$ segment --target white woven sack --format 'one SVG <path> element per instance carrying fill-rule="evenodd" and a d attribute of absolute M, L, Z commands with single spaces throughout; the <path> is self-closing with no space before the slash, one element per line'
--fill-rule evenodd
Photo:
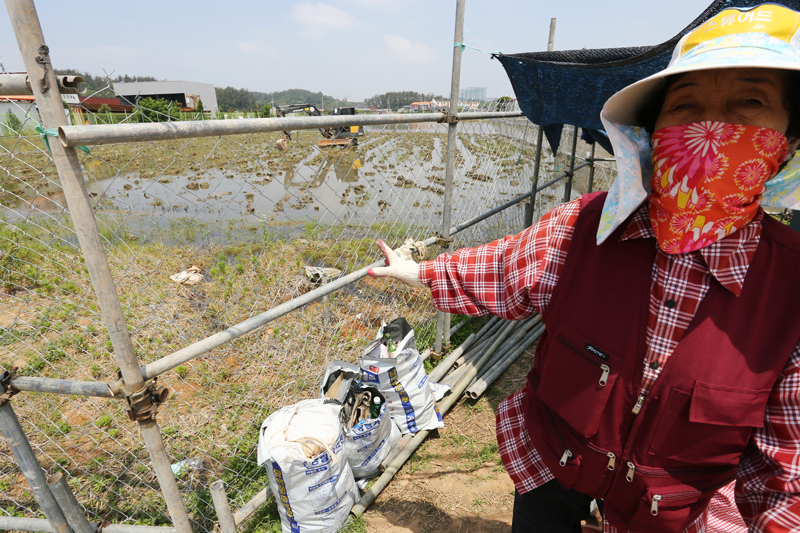
<path fill-rule="evenodd" d="M 413 328 L 397 346 L 394 356 L 388 358 L 380 357 L 381 349 L 380 339 L 383 338 L 385 323 L 378 332 L 378 338 L 367 347 L 360 361 L 363 384 L 377 388 L 386 399 L 391 418 L 398 426 L 402 434 L 415 433 L 421 430 L 430 430 L 445 426 L 433 394 L 419 354 L 416 348 Z"/>
<path fill-rule="evenodd" d="M 339 419 L 340 405 L 326 404 L 321 399 L 309 399 L 279 410 L 268 417 L 261 426 L 257 451 L 257 463 L 267 465 L 271 491 L 278 504 L 283 533 L 303 533 L 308 532 L 335 533 L 347 520 L 350 510 L 359 498 L 350 466 L 346 459 L 345 439 Z"/>
<path fill-rule="evenodd" d="M 369 477 L 377 473 L 382 462 L 399 440 L 401 436 L 400 430 L 389 415 L 388 404 L 383 403 L 378 418 L 374 419 L 366 419 L 346 433 L 346 447 L 347 459 L 352 469 L 354 477 L 358 479 Z"/>

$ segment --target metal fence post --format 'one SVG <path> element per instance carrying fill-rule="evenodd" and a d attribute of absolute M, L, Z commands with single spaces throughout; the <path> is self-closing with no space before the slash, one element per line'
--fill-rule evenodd
<path fill-rule="evenodd" d="M 448 122 L 448 131 L 446 155 L 445 190 L 444 198 L 441 236 L 447 239 L 450 235 L 451 213 L 453 189 L 453 179 L 455 167 L 455 153 L 457 138 L 457 122 L 453 120 Z M 463 40 L 463 28 L 464 22 L 465 0 L 457 0 L 451 83 L 450 106 L 449 116 L 455 115 L 458 111 L 462 49 L 460 44 Z M 435 352 L 441 355 L 443 346 L 449 345 L 449 315 L 437 310 L 437 324 L 436 329 Z M 445 252 L 452 252 L 452 244 L 448 244 Z"/>
<path fill-rule="evenodd" d="M 93 533 L 94 530 L 85 515 L 84 512 L 68 484 L 62 472 L 59 472 L 47 479 L 48 486 L 53 494 L 56 498 L 70 526 L 75 533 Z"/>
<path fill-rule="evenodd" d="M 44 473 L 12 407 L 10 401 L 6 400 L 0 407 L 0 429 L 10 448 L 20 469 L 27 481 L 40 508 L 56 533 L 71 533 L 72 529 L 68 525 L 62 510 L 48 486 Z M 10 392 L 0 383 L 0 392 Z"/>
<path fill-rule="evenodd" d="M 544 138 L 542 125 L 537 125 L 538 130 L 536 150 L 534 164 L 534 168 L 529 208 L 525 212 L 525 217 L 524 224 L 525 228 L 530 227 L 533 223 L 533 219 L 535 212 L 535 200 L 538 186 L 542 149 L 542 145 Z M 549 33 L 547 50 L 552 52 L 554 45 L 554 38 L 557 18 L 551 18 Z"/>
<path fill-rule="evenodd" d="M 127 396 L 144 390 L 144 383 L 97 225 L 84 180 L 80 162 L 74 149 L 66 149 L 57 141 L 50 143 L 53 158 L 90 276 L 123 379 L 123 389 Z M 28 75 L 34 80 L 32 87 L 44 128 L 56 128 L 67 125 L 57 82 L 33 0 L 6 0 L 6 5 Z M 154 417 L 138 422 L 173 523 L 178 533 L 191 533 L 190 523 Z"/>
<path fill-rule="evenodd" d="M 577 143 L 578 130 L 578 126 L 573 126 L 573 135 L 570 159 L 568 175 L 568 180 L 565 184 L 565 188 L 563 200 L 565 203 L 570 201 L 572 186 L 574 175 L 575 159 Z"/>
<path fill-rule="evenodd" d="M 595 171 L 595 160 L 596 142 L 592 145 L 591 149 L 590 162 L 588 184 L 587 189 L 587 193 L 591 193 L 593 188 L 594 175 Z"/>

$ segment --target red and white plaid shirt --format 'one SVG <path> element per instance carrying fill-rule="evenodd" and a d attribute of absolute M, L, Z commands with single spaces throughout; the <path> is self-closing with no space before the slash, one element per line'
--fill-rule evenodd
<path fill-rule="evenodd" d="M 457 250 L 452 256 L 444 254 L 433 261 L 420 263 L 419 274 L 422 282 L 429 286 L 437 308 L 452 313 L 475 315 L 493 314 L 511 320 L 518 320 L 546 309 L 563 268 L 580 208 L 580 199 L 551 209 L 537 224 L 515 236 L 510 236 L 477 248 Z M 745 531 L 742 516 L 753 532 L 800 531 L 800 342 L 793 351 L 770 396 L 765 413 L 765 426 L 754 431 L 751 444 L 743 455 L 738 474 L 736 496 L 742 517 L 732 507 L 734 482 L 717 492 L 706 512 L 686 531 L 693 533 L 715 531 L 737 533 Z M 734 294 L 740 294 L 746 273 L 759 241 L 764 213 L 760 209 L 754 220 L 740 230 L 705 248 L 688 254 L 668 255 L 658 249 L 652 275 L 642 393 L 647 394 L 667 360 L 685 332 L 714 278 Z M 520 494 L 554 479 L 528 438 L 517 393 L 504 401 L 498 409 L 498 438 L 506 468 Z M 620 240 L 650 238 L 657 248 L 645 205 L 633 215 Z M 621 532 L 606 524 L 606 531 Z"/>

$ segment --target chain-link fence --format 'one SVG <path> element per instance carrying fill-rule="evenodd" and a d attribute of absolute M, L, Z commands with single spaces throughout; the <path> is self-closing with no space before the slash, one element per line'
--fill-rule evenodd
<path fill-rule="evenodd" d="M 365 125 L 365 135 L 347 146 L 320 146 L 321 134 L 317 129 L 294 131 L 282 150 L 282 131 L 89 146 L 89 153 L 77 152 L 126 322 L 140 364 L 145 366 L 379 260 L 376 237 L 395 247 L 408 238 L 424 240 L 442 230 L 446 168 L 447 123 Z M 275 409 L 316 395 L 324 365 L 332 359 L 355 362 L 381 322 L 402 315 L 414 326 L 420 347 L 433 344 L 436 314 L 427 293 L 382 280 L 362 278 L 271 320 L 265 326 L 174 367 L 158 378 L 173 394 L 159 409 L 157 420 L 193 530 L 213 531 L 216 517 L 208 486 L 213 479 L 224 480 L 233 509 L 239 508 L 267 485 L 267 472 L 255 462 L 259 424 Z M 113 384 L 120 377 L 112 343 L 47 141 L 48 133 L 35 133 L 41 119 L 28 102 L 0 98 L 16 108 L 0 119 L 0 338 L 4 367 L 17 369 L 15 376 Z M 62 471 L 91 522 L 161 526 L 172 524 L 139 429 L 127 417 L 128 404 L 118 398 L 30 392 L 15 395 L 12 403 L 42 468 L 49 473 Z M 456 226 L 531 192 L 538 128 L 522 117 L 497 116 L 472 122 L 466 112 L 457 126 L 451 217 Z M 571 181 L 571 198 L 587 191 L 591 172 L 594 189 L 607 189 L 614 174 L 610 164 L 592 162 L 592 148 L 579 140 L 572 154 L 574 129 L 567 127 L 557 154 L 543 150 L 539 183 L 545 183 L 588 160 L 569 180 L 563 179 L 536 193 L 534 219 L 564 199 L 564 186 Z M 6 440 L 0 444 L 0 516 L 41 518 L 45 517 Z M 477 245 L 523 229 L 527 200 L 522 200 L 454 235 L 456 247 Z M 254 513 L 241 527 L 249 531 L 276 531 L 277 511 L 271 502 Z M 92 124 L 117 121 L 83 108 L 69 111 Z M 136 109 L 144 122 L 150 110 Z M 440 251 L 431 245 L 429 257 Z"/>

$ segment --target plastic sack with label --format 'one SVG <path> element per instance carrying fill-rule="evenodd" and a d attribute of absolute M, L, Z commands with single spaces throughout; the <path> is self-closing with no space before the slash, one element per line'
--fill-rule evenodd
<path fill-rule="evenodd" d="M 366 386 L 360 381 L 361 373 L 359 366 L 341 361 L 330 361 L 327 365 L 320 384 L 320 396 L 343 404 L 340 416 L 345 431 L 347 459 L 356 479 L 368 478 L 378 473 L 381 464 L 400 439 L 400 430 L 390 417 L 385 397 L 376 388 Z M 340 390 L 346 385 L 348 389 L 346 394 Z"/>
<path fill-rule="evenodd" d="M 404 434 L 434 429 L 445 426 L 433 394 L 421 359 L 416 347 L 413 330 L 405 319 L 401 317 L 380 328 L 377 339 L 368 345 L 360 361 L 363 384 L 376 387 L 386 398 L 390 416 Z"/>
<path fill-rule="evenodd" d="M 267 466 L 271 492 L 277 501 L 283 533 L 298 533 L 311 532 L 334 533 L 345 523 L 352 507 L 359 498 L 350 466 L 346 459 L 345 438 L 339 418 L 340 405 L 326 404 L 321 399 L 310 399 L 279 410 L 268 417 L 261 426 L 257 451 L 258 463 Z"/>

